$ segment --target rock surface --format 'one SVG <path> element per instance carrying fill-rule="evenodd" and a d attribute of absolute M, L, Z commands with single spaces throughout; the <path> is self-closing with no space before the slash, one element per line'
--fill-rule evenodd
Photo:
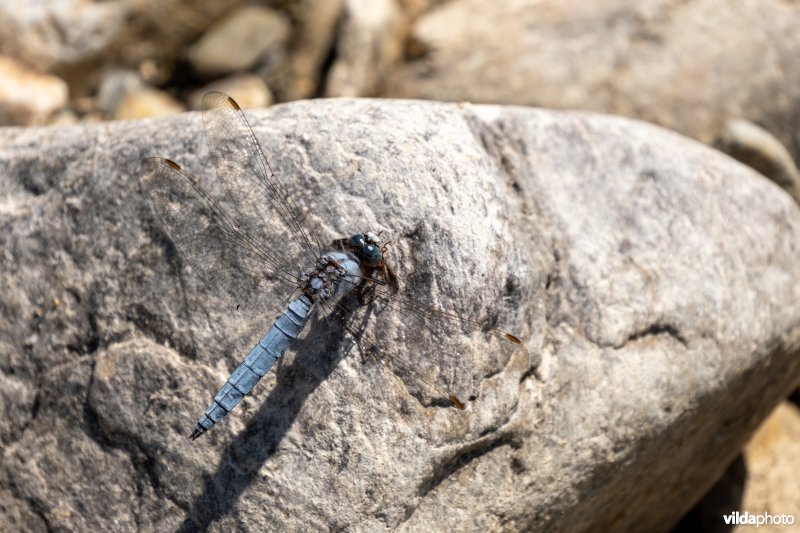
<path fill-rule="evenodd" d="M 422 403 L 406 388 L 406 379 L 339 353 L 336 335 L 320 340 L 316 349 L 288 357 L 225 422 L 194 443 L 185 438 L 211 396 L 274 317 L 250 321 L 234 314 L 201 285 L 157 223 L 137 174 L 142 157 L 166 154 L 202 177 L 210 168 L 197 113 L 137 122 L 30 130 L 0 129 L 0 187 L 7 193 L 0 205 L 0 400 L 6 416 L 0 419 L 0 521 L 16 529 L 120 530 L 271 529 L 534 530 L 666 529 L 699 499 L 734 458 L 757 425 L 800 379 L 800 263 L 800 212 L 786 193 L 744 165 L 679 135 L 625 119 L 528 109 L 393 101 L 326 100 L 283 105 L 247 114 L 278 175 L 306 214 L 307 224 L 324 241 L 368 226 L 386 230 L 393 242 L 399 275 L 428 299 L 475 313 L 494 312 L 508 329 L 524 337 L 531 356 L 525 367 L 492 367 L 465 411 Z M 463 353 L 466 367 L 488 359 L 477 349 Z M 399 347 L 414 354 L 412 336 Z M 419 364 L 436 359 L 436 353 L 424 353 Z"/>
<path fill-rule="evenodd" d="M 659 124 L 710 144 L 730 119 L 746 119 L 762 125 L 790 149 L 796 160 L 800 157 L 800 137 L 797 132 L 800 90 L 800 5 L 780 0 L 743 0 L 733 8 L 727 0 L 700 0 L 689 2 L 670 0 L 648 0 L 633 2 L 626 0 L 509 0 L 500 8 L 491 0 L 455 0 L 427 13 L 415 22 L 410 41 L 421 58 L 396 71 L 386 96 L 542 106 L 551 108 L 584 109 L 628 116 Z"/>

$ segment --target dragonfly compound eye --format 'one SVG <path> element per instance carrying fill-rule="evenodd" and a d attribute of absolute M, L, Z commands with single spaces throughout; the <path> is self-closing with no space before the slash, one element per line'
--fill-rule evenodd
<path fill-rule="evenodd" d="M 372 244 L 365 244 L 362 249 L 362 254 L 367 262 L 372 265 L 378 265 L 383 259 L 381 251 L 378 247 Z"/>
<path fill-rule="evenodd" d="M 360 248 L 364 246 L 365 242 L 365 236 L 362 234 L 356 234 L 351 236 L 349 240 L 349 245 L 354 248 Z"/>

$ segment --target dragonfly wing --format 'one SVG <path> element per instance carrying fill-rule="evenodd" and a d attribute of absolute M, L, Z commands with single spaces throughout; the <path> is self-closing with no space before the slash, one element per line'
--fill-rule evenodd
<path fill-rule="evenodd" d="M 408 390 L 425 404 L 445 406 L 450 405 L 463 409 L 467 403 L 479 397 L 481 381 L 511 366 L 519 370 L 526 368 L 529 357 L 524 344 L 515 336 L 460 315 L 432 308 L 418 301 L 376 286 L 367 305 L 353 307 L 351 302 L 343 301 L 338 305 L 340 312 L 348 315 L 344 328 L 357 344 L 365 359 L 378 361 L 402 379 Z"/>
<path fill-rule="evenodd" d="M 223 204 L 225 198 L 218 199 L 199 184 L 195 178 L 173 161 L 161 158 L 150 158 L 142 163 L 141 174 L 152 202 L 164 226 L 181 253 L 197 274 L 209 287 L 211 291 L 229 302 L 246 315 L 259 316 L 274 311 L 276 304 L 275 288 L 283 288 L 287 296 L 296 286 L 297 268 L 287 263 L 285 257 L 269 247 L 274 243 L 265 239 L 263 235 L 252 233 L 248 227 L 240 225 Z"/>
<path fill-rule="evenodd" d="M 313 244 L 301 213 L 292 197 L 276 177 L 248 122 L 240 108 L 232 98 L 220 92 L 208 92 L 203 99 L 203 119 L 210 155 L 218 177 L 231 202 L 235 222 L 244 227 L 252 234 L 261 235 L 264 243 L 272 253 L 281 256 L 286 265 L 304 266 L 312 264 L 320 252 L 319 246 Z"/>

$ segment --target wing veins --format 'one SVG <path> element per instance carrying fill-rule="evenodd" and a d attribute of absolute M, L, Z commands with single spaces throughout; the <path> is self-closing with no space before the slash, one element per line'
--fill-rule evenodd
<path fill-rule="evenodd" d="M 226 145 L 218 134 L 217 127 L 229 133 L 233 130 L 240 130 L 244 137 L 237 135 L 229 135 L 228 142 L 236 143 L 246 156 L 245 167 L 250 169 L 257 179 L 254 183 L 268 202 L 292 237 L 299 237 L 298 247 L 301 254 L 305 255 L 307 259 L 313 262 L 317 255 L 309 237 L 309 233 L 301 223 L 297 206 L 285 188 L 276 178 L 242 110 L 225 95 L 217 92 L 210 92 L 204 98 L 204 123 L 207 137 L 218 176 L 226 189 L 230 186 L 221 168 L 224 159 L 222 151 Z M 253 179 L 243 175 L 237 176 L 253 184 Z"/>

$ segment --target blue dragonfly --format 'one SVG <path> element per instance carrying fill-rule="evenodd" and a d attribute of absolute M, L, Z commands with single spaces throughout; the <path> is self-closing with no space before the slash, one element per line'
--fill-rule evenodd
<path fill-rule="evenodd" d="M 141 175 L 160 221 L 189 265 L 209 288 L 246 316 L 263 317 L 277 312 L 281 293 L 291 300 L 266 334 L 252 349 L 214 397 L 189 436 L 194 441 L 233 410 L 301 334 L 314 312 L 343 319 L 338 321 L 348 337 L 365 354 L 373 355 L 397 374 L 406 377 L 412 391 L 433 406 L 447 405 L 464 410 L 465 402 L 455 390 L 456 374 L 468 376 L 459 383 L 475 382 L 475 376 L 461 370 L 458 358 L 465 346 L 452 343 L 452 338 L 476 336 L 487 341 L 487 354 L 502 358 L 526 349 L 518 337 L 467 317 L 466 313 L 433 308 L 403 289 L 387 258 L 388 245 L 377 231 L 365 231 L 332 242 L 326 250 L 312 239 L 294 199 L 276 177 L 243 112 L 230 96 L 212 91 L 203 98 L 203 119 L 210 156 L 220 184 L 210 191 L 175 161 L 155 157 L 143 161 Z M 364 309 L 393 309 L 417 344 L 437 353 L 438 360 L 450 353 L 450 384 L 433 360 L 417 357 L 412 361 L 399 350 L 396 342 L 388 342 L 377 315 L 370 319 Z"/>

